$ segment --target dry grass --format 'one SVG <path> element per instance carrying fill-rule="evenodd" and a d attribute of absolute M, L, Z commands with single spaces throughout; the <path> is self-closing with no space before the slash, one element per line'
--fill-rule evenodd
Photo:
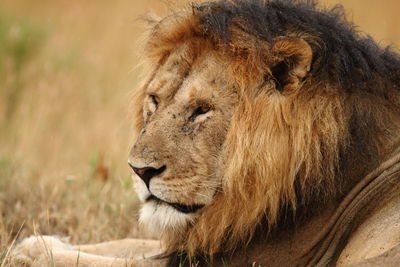
<path fill-rule="evenodd" d="M 138 43 L 141 26 L 135 18 L 148 11 L 150 7 L 159 12 L 163 9 L 158 1 L 134 0 L 94 1 L 4 0 L 0 4 L 0 258 L 0 265 L 7 248 L 18 235 L 18 240 L 34 233 L 69 236 L 74 243 L 94 242 L 127 237 L 143 236 L 136 223 L 138 201 L 131 187 L 130 174 L 126 161 L 131 140 L 128 109 L 129 93 L 137 85 L 140 69 L 136 68 Z M 400 46 L 400 34 L 398 30 L 400 3 L 396 0 L 340 0 L 350 12 L 350 17 L 366 31 L 385 44 L 394 43 Z M 321 2 L 331 4 L 337 1 L 327 0 Z"/>

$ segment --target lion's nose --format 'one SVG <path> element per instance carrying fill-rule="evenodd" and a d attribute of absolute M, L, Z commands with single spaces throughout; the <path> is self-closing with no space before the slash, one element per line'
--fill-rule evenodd
<path fill-rule="evenodd" d="M 138 168 L 134 166 L 130 163 L 128 163 L 129 165 L 133 170 L 144 182 L 149 189 L 149 184 L 151 179 L 156 176 L 160 175 L 166 168 L 165 164 L 161 167 L 157 169 L 152 167 L 148 167 Z"/>

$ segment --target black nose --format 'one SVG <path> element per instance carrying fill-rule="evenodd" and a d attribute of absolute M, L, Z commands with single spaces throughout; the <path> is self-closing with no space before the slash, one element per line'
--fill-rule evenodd
<path fill-rule="evenodd" d="M 135 167 L 129 163 L 129 165 L 133 170 L 144 182 L 149 189 L 149 184 L 151 179 L 156 176 L 161 174 L 166 168 L 165 164 L 161 167 L 157 169 L 152 167 L 148 167 L 140 168 Z"/>

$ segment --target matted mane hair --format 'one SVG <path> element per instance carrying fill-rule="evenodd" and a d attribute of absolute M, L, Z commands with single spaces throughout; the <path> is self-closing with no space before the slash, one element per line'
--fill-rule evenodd
<path fill-rule="evenodd" d="M 314 203 L 325 203 L 346 192 L 350 185 L 341 174 L 351 167 L 346 165 L 346 159 L 364 151 L 367 141 L 369 148 L 364 157 L 374 154 L 385 141 L 383 137 L 371 145 L 371 136 L 385 127 L 390 119 L 389 107 L 382 105 L 378 108 L 372 102 L 370 98 L 354 102 L 354 108 L 350 109 L 345 105 L 346 97 L 351 94 L 368 94 L 391 103 L 399 103 L 398 91 L 400 63 L 399 57 L 388 48 L 382 49 L 369 37 L 358 33 L 353 25 L 345 20 L 343 9 L 339 5 L 329 10 L 319 9 L 314 1 L 270 0 L 219 0 L 193 5 L 191 9 L 174 13 L 159 21 L 155 21 L 145 47 L 147 58 L 155 65 L 162 64 L 171 52 L 181 44 L 188 44 L 190 58 L 208 49 L 217 50 L 227 65 L 233 81 L 240 87 L 240 100 L 235 110 L 224 146 L 223 174 L 221 189 L 216 195 L 212 204 L 204 209 L 196 222 L 183 233 L 170 232 L 164 233 L 163 238 L 169 251 L 185 251 L 192 255 L 198 252 L 209 255 L 234 249 L 249 242 L 260 227 L 267 232 L 279 227 L 281 222 L 297 216 L 306 216 L 315 207 Z M 248 88 L 261 78 L 267 82 L 275 82 L 278 90 L 283 86 L 272 76 L 279 75 L 281 68 L 271 68 L 273 48 L 281 36 L 297 38 L 305 41 L 311 49 L 312 55 L 311 67 L 299 90 L 290 94 L 272 94 L 261 86 L 256 92 Z M 140 129 L 142 123 L 139 118 L 137 125 Z"/>

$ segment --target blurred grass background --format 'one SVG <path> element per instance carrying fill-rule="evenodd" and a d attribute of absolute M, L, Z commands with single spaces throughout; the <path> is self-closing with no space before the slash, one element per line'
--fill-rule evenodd
<path fill-rule="evenodd" d="M 136 18 L 151 11 L 161 14 L 168 9 L 159 0 L 113 0 L 80 1 L 58 0 L 0 0 L 0 263 L 8 247 L 19 231 L 18 239 L 34 234 L 44 234 L 70 236 L 73 243 L 88 243 L 127 237 L 136 237 L 148 235 L 136 226 L 138 201 L 131 187 L 130 172 L 127 166 L 127 156 L 131 143 L 129 117 L 129 95 L 139 82 L 140 69 L 136 67 L 140 54 L 139 41 L 144 27 Z M 399 10 L 400 4 L 399 0 L 320 0 L 324 6 L 342 2 L 348 13 L 348 17 L 383 45 L 393 44 L 400 46 Z"/>

